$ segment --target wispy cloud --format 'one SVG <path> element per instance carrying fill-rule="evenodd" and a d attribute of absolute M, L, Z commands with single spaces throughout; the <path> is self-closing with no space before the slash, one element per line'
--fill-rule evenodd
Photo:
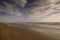
<path fill-rule="evenodd" d="M 60 10 L 60 7 L 59 4 L 58 5 L 55 5 L 55 2 L 58 2 L 54 0 L 53 1 L 48 1 L 48 0 L 32 0 L 32 1 L 31 0 L 13 0 L 14 1 L 10 0 L 10 1 L 4 1 L 4 0 L 2 2 L 0 6 L 0 22 L 9 22 L 9 23 L 13 23 L 13 22 L 49 22 L 50 21 L 50 22 L 53 22 L 54 19 L 56 19 L 56 15 L 55 14 L 60 13 L 59 11 Z M 59 18 L 59 16 L 57 16 L 58 18 L 56 21 L 58 21 Z M 4 3 L 2 4 L 2 3 Z M 55 15 L 53 16 L 53 15 Z M 4 5 L 3 4 L 4 4 Z M 60 15 L 60 14 L 59 14 Z"/>

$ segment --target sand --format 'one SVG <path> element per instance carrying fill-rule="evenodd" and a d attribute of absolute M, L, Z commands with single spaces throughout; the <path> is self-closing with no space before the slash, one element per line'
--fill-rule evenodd
<path fill-rule="evenodd" d="M 20 28 L 9 26 L 5 24 L 1 23 L 0 24 L 0 40 L 58 40 L 50 36 L 43 34 L 45 33 L 40 33 L 36 31 L 28 29 Z"/>

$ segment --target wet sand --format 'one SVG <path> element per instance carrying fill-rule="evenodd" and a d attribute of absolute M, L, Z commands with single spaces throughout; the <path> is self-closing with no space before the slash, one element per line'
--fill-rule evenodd
<path fill-rule="evenodd" d="M 58 40 L 56 38 L 46 35 L 43 33 L 38 32 L 33 30 L 21 28 L 13 27 L 11 27 L 5 24 L 0 23 L 0 40 Z"/>

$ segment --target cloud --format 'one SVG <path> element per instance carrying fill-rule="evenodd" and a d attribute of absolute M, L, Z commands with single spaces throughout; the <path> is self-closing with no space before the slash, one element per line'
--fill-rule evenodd
<path fill-rule="evenodd" d="M 8 16 L 6 17 L 0 16 L 0 22 L 7 23 L 15 23 L 24 22 L 26 20 L 22 17 L 21 19 L 21 17 L 13 16 Z"/>
<path fill-rule="evenodd" d="M 60 21 L 60 15 L 59 17 L 60 13 L 59 15 L 60 11 L 59 12 L 60 9 L 60 5 L 59 7 L 60 4 L 57 4 L 56 6 L 56 4 L 59 0 L 58 1 L 54 0 L 53 1 L 51 0 L 50 1 L 48 0 L 46 1 L 42 0 L 38 0 L 33 3 L 31 5 L 30 3 L 31 13 L 28 18 L 27 21 L 30 22 L 60 22 L 59 19 Z M 55 21 L 53 21 L 54 19 Z M 55 16 L 52 16 L 53 15 Z M 59 16 L 56 16 L 57 15 Z M 57 17 L 58 17 L 58 18 L 57 19 Z M 55 20 L 55 19 L 56 19 L 57 20 Z"/>
<path fill-rule="evenodd" d="M 51 19 L 53 21 L 53 19 L 56 19 L 58 22 L 59 16 L 57 16 L 58 17 L 58 19 L 56 19 L 56 15 L 55 14 L 59 14 L 60 15 L 59 13 L 60 13 L 59 10 L 60 10 L 59 6 L 60 7 L 59 4 L 58 5 L 55 5 L 55 3 L 57 1 L 53 0 L 53 2 L 51 0 L 49 1 L 49 0 L 33 0 L 33 2 L 31 2 L 31 0 L 13 0 L 13 1 L 9 1 L 9 3 L 8 2 L 5 2 L 5 1 L 3 2 L 5 6 L 0 6 L 0 13 L 1 15 L 0 15 L 0 22 L 8 22 L 8 23 L 14 23 L 14 22 L 49 22 L 50 21 L 51 22 Z M 1 11 L 6 13 L 1 13 Z M 13 2 L 13 4 L 11 3 L 10 2 Z M 55 16 L 52 16 L 52 15 L 55 15 Z M 5 7 L 5 6 L 7 6 Z M 54 2 L 55 1 L 55 2 Z M 30 2 L 30 3 L 29 2 Z M 53 2 L 54 2 L 54 3 Z"/>
<path fill-rule="evenodd" d="M 24 7 L 27 2 L 26 0 L 12 0 L 15 2 L 19 5 L 23 7 Z"/>
<path fill-rule="evenodd" d="M 12 4 L 10 4 L 5 1 L 4 1 L 1 3 L 2 5 L 0 5 L 0 22 L 8 22 L 9 23 L 10 22 L 10 23 L 13 23 L 13 22 L 22 22 L 24 20 L 25 21 L 25 17 L 23 16 L 23 13 L 21 12 L 23 9 L 21 9 L 19 6 L 17 6 L 18 4 L 16 3 L 12 5 Z M 2 4 L 2 3 L 4 3 Z M 3 5 L 3 4 L 5 4 Z M 4 5 L 6 5 L 4 6 Z M 22 10 L 20 11 L 20 10 Z M 10 1 L 9 1 L 10 2 Z M 6 7 L 5 7 L 6 6 Z"/>

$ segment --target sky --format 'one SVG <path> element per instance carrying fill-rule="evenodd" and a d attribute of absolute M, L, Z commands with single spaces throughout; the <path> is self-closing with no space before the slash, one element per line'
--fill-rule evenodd
<path fill-rule="evenodd" d="M 57 0 L 0 0 L 0 22 L 7 23 L 13 23 L 26 22 L 60 22 L 60 2 L 59 4 L 60 1 L 59 0 L 55 1 Z"/>

